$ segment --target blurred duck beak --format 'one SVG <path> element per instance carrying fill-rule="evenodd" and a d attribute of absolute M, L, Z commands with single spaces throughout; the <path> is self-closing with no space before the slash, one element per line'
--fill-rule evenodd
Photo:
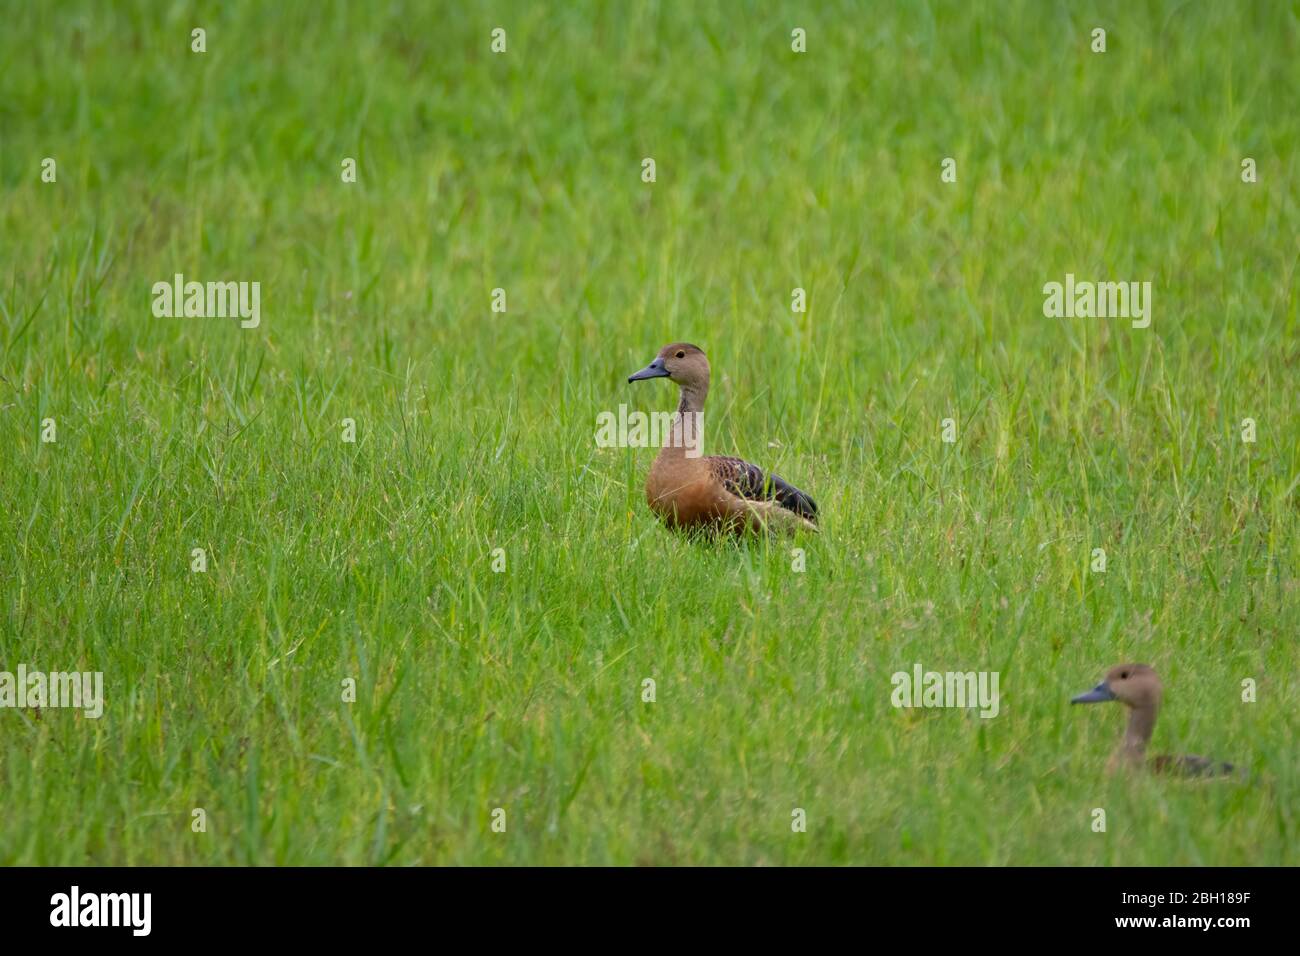
<path fill-rule="evenodd" d="M 1072 698 L 1071 703 L 1074 704 L 1106 702 L 1117 700 L 1116 696 L 1104 680 L 1091 690 Z"/>
<path fill-rule="evenodd" d="M 657 358 L 645 368 L 635 373 L 627 378 L 629 383 L 636 381 L 661 377 L 667 377 L 671 374 L 665 369 L 663 358 Z"/>

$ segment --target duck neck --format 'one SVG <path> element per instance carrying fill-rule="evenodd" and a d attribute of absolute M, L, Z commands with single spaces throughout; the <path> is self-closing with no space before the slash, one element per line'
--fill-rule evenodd
<path fill-rule="evenodd" d="M 1124 757 L 1132 762 L 1140 762 L 1144 758 L 1147 746 L 1152 734 L 1156 718 L 1156 708 L 1152 706 L 1131 708 L 1121 748 Z"/>
<path fill-rule="evenodd" d="M 681 386 L 678 407 L 671 421 L 671 431 L 659 454 L 660 459 L 698 458 L 702 455 L 703 443 L 703 409 L 708 388 L 707 384 L 702 386 Z"/>
<path fill-rule="evenodd" d="M 691 386 L 682 386 L 680 390 L 679 403 L 676 414 L 680 418 L 688 413 L 698 414 L 702 413 L 708 390 L 708 385 L 693 385 Z"/>

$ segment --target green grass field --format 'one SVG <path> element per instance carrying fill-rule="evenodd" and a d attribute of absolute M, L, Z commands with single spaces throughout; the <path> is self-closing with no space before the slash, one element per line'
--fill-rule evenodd
<path fill-rule="evenodd" d="M 4 3 L 0 80 L 0 669 L 103 671 L 104 716 L 48 707 L 0 709 L 0 862 L 11 864 L 1300 864 L 1300 435 L 1297 265 L 1300 260 L 1300 9 L 1294 2 L 774 4 L 744 3 L 86 3 Z M 713 364 L 706 449 L 770 466 L 819 501 L 821 536 L 710 544 L 673 537 L 648 512 L 642 488 L 654 450 L 595 446 L 599 412 L 671 409 L 675 388 L 624 379 L 676 339 L 700 344 Z M 1166 686 L 1152 750 L 1211 754 L 1249 767 L 1247 780 L 1196 783 L 1102 772 L 1123 723 L 1119 706 L 1070 707 L 1068 700 L 1127 659 L 1154 664 Z M 924 668 L 1001 674 L 1000 715 L 891 707 L 890 675 Z M 185 278 L 261 282 L 261 322 L 153 316 L 151 285 Z M 1065 277 L 1153 283 L 1152 320 L 1044 317 L 1042 286 Z M 957 183 L 940 181 L 943 158 L 957 159 Z M 791 51 L 792 28 L 807 30 L 807 53 Z"/>

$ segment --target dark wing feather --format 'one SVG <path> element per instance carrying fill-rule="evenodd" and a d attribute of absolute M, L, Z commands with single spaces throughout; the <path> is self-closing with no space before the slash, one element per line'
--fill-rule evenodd
<path fill-rule="evenodd" d="M 1203 777 L 1208 776 L 1224 776 L 1233 775 L 1236 770 L 1233 764 L 1195 755 L 1157 755 L 1154 759 L 1154 765 L 1157 772 L 1185 776 Z"/>
<path fill-rule="evenodd" d="M 816 523 L 817 505 L 809 496 L 774 474 L 766 473 L 757 466 L 738 458 L 723 456 L 712 456 L 706 459 L 713 473 L 730 492 L 742 498 L 755 501 L 772 501 L 810 521 Z"/>

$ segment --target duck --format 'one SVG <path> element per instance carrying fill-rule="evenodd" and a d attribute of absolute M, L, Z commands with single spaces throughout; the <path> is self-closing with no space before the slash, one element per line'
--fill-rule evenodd
<path fill-rule="evenodd" d="M 679 387 L 679 403 L 671 421 L 670 435 L 657 455 L 648 474 L 645 488 L 648 507 L 671 530 L 740 534 L 765 532 L 792 533 L 803 531 L 819 532 L 817 506 L 812 498 L 777 475 L 740 458 L 725 456 L 703 456 L 703 412 L 710 385 L 710 366 L 704 351 L 695 345 L 680 342 L 664 346 L 649 365 L 627 377 L 629 383 L 666 377 Z"/>
<path fill-rule="evenodd" d="M 1148 762 L 1145 754 L 1155 725 L 1163 694 L 1161 681 L 1154 669 L 1146 664 L 1119 664 L 1109 669 L 1104 679 L 1092 689 L 1071 699 L 1071 704 L 1119 702 L 1129 709 L 1128 723 L 1120 744 L 1110 759 L 1107 770 L 1140 769 L 1149 765 L 1155 772 L 1180 776 L 1207 777 L 1231 775 L 1236 769 L 1233 764 L 1194 755 L 1158 755 Z"/>

